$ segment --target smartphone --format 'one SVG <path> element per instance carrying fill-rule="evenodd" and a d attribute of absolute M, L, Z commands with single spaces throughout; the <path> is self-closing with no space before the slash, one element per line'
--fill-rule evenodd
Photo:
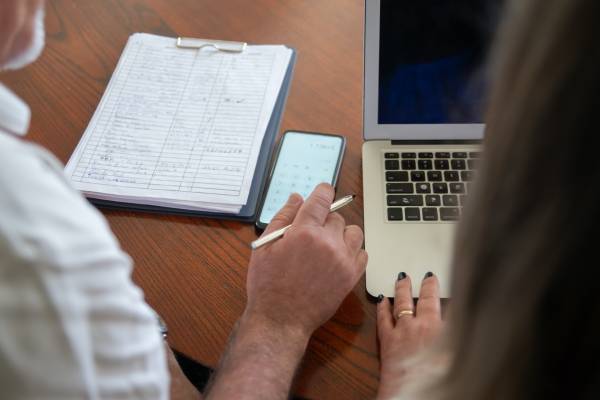
<path fill-rule="evenodd" d="M 298 131 L 286 131 L 281 140 L 270 176 L 267 188 L 256 224 L 259 230 L 265 229 L 273 217 L 285 204 L 292 193 L 298 193 L 305 198 L 309 196 L 317 185 L 324 182 L 336 186 L 339 173 L 342 163 L 346 145 L 346 140 L 344 136 Z"/>

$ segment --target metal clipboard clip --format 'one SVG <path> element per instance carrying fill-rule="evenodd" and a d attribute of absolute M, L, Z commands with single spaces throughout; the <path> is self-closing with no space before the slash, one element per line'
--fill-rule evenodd
<path fill-rule="evenodd" d="M 247 43 L 243 42 L 226 41 L 218 40 L 202 39 L 182 37 L 177 37 L 176 47 L 184 49 L 201 49 L 205 47 L 211 47 L 219 51 L 234 53 L 239 53 L 244 52 L 247 46 Z"/>

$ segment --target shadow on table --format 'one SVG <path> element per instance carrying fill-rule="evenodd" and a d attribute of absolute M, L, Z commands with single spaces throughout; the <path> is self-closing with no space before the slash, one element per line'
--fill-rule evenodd
<path fill-rule="evenodd" d="M 199 392 L 203 393 L 214 371 L 213 369 L 198 362 L 175 350 L 173 350 L 175 356 L 183 372 L 190 382 L 196 387 Z M 307 399 L 299 397 L 290 396 L 290 400 L 307 400 Z"/>

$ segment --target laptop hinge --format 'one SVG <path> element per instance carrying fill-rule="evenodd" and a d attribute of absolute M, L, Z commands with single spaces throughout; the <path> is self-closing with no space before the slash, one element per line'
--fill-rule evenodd
<path fill-rule="evenodd" d="M 453 145 L 457 144 L 474 145 L 480 144 L 483 142 L 480 140 L 392 140 L 391 143 L 393 145 Z"/>

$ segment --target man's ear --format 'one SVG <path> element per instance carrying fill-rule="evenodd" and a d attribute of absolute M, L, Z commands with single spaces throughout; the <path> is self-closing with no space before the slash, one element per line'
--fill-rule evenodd
<path fill-rule="evenodd" d="M 0 49 L 0 69 L 5 70 L 14 70 L 22 68 L 32 63 L 41 55 L 45 42 L 44 18 L 45 14 L 42 1 L 2 0 L 2 4 L 0 7 L 5 7 L 5 2 L 13 5 L 12 14 L 7 17 L 11 19 L 9 23 L 12 27 L 10 31 L 5 27 L 0 29 L 0 46 L 4 45 L 4 49 Z"/>
<path fill-rule="evenodd" d="M 24 4 L 19 5 L 19 3 L 25 3 L 18 0 L 2 0 L 0 3 L 0 65 L 3 65 L 5 61 L 9 59 L 18 28 L 18 20 L 17 7 L 24 7 Z"/>

